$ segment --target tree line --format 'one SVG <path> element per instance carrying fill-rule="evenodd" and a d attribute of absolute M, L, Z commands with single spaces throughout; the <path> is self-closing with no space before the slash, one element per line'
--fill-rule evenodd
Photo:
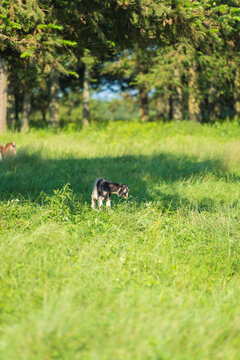
<path fill-rule="evenodd" d="M 70 2 L 66 0 L 3 0 L 0 5 L 0 131 L 4 131 L 9 126 L 14 129 L 25 130 L 29 127 L 30 114 L 38 112 L 41 116 L 41 123 L 55 128 L 59 126 L 59 101 L 78 93 L 76 105 L 81 104 L 82 111 L 81 122 L 85 125 L 90 124 L 90 103 L 89 88 L 97 89 L 103 85 L 110 87 L 117 85 L 120 89 L 136 96 L 139 106 L 139 117 L 142 122 L 151 120 L 149 102 L 155 109 L 155 118 L 162 120 L 172 119 L 177 120 L 187 119 L 202 122 L 229 117 L 240 116 L 240 76 L 239 72 L 240 58 L 240 13 L 239 0 L 160 0 L 110 0 L 106 1 L 96 0 L 78 0 Z"/>

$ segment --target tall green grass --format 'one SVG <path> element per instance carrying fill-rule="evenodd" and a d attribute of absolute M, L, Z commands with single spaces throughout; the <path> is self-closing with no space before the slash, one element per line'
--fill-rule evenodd
<path fill-rule="evenodd" d="M 0 163 L 0 360 L 100 359 L 119 359 L 168 360 L 181 359 L 239 359 L 240 347 L 239 327 L 240 285 L 239 279 L 240 231 L 239 218 L 240 140 L 238 123 L 208 126 L 190 123 L 146 124 L 115 122 L 101 128 L 95 125 L 80 132 L 58 133 L 42 131 L 19 134 L 8 133 L 0 138 L 2 143 L 15 140 L 18 147 L 18 156 L 14 160 Z M 128 184 L 131 196 L 128 201 L 113 196 L 112 211 L 93 211 L 90 207 L 90 195 L 93 182 L 98 177 Z"/>

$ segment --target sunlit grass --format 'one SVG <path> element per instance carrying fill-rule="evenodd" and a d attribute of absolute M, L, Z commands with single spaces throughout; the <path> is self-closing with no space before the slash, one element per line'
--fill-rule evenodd
<path fill-rule="evenodd" d="M 102 128 L 96 125 L 80 132 L 54 133 L 43 131 L 20 134 L 9 133 L 0 137 L 1 143 L 16 140 L 19 155 L 12 161 L 0 164 L 0 254 L 0 359 L 40 359 L 144 359 L 238 359 L 240 350 L 239 329 L 240 287 L 239 283 L 240 229 L 239 223 L 240 207 L 239 203 L 240 149 L 239 127 L 238 123 L 209 126 L 201 126 L 193 123 L 145 124 L 116 122 Z M 128 201 L 113 197 L 111 212 L 90 210 L 90 195 L 93 181 L 98 177 L 128 184 L 131 196 Z"/>

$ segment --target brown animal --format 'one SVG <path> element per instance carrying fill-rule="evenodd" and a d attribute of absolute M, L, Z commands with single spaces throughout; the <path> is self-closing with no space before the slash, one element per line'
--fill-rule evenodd
<path fill-rule="evenodd" d="M 13 157 L 16 155 L 16 146 L 15 142 L 11 142 L 4 145 L 6 146 L 0 145 L 0 160 L 1 162 L 4 158 L 8 158 Z"/>

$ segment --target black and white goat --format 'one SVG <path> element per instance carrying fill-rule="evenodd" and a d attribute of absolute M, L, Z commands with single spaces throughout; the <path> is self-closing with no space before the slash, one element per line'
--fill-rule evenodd
<path fill-rule="evenodd" d="M 106 201 L 106 205 L 109 210 L 111 207 L 111 199 L 110 201 L 111 194 L 115 194 L 122 197 L 126 199 L 128 198 L 129 190 L 128 186 L 124 184 L 112 183 L 114 182 L 107 181 L 101 178 L 99 178 L 95 180 L 92 192 L 91 198 L 92 202 L 91 206 L 94 210 L 96 206 L 96 202 L 98 201 L 98 206 L 100 211 L 101 208 L 104 200 Z"/>

